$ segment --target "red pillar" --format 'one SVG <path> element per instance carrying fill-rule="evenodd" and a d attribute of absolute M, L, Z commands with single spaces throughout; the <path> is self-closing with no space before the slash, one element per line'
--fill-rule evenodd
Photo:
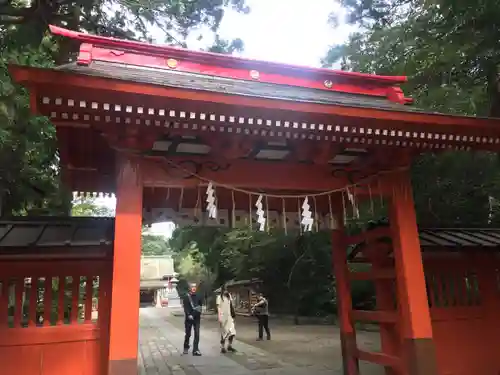
<path fill-rule="evenodd" d="M 402 342 L 402 357 L 404 369 L 408 375 L 437 375 L 437 368 L 435 348 L 433 340 L 432 328 L 421 252 L 410 177 L 407 171 L 391 175 L 388 179 L 390 191 L 392 191 L 390 215 L 390 219 L 396 269 L 398 302 L 400 307 L 400 311 Z"/>
<path fill-rule="evenodd" d="M 351 318 L 352 304 L 350 282 L 347 260 L 347 245 L 345 240 L 346 236 L 342 201 L 342 197 L 339 195 L 334 197 L 334 217 L 337 228 L 332 231 L 332 253 L 333 271 L 336 283 L 337 303 L 340 327 L 340 334 L 343 362 L 343 367 L 344 375 L 359 375 L 359 367 L 357 359 L 357 354 L 356 335 Z"/>
<path fill-rule="evenodd" d="M 138 334 L 139 324 L 141 235 L 142 223 L 142 200 L 143 192 L 141 175 L 138 164 L 134 161 L 124 156 L 119 159 L 117 166 L 116 210 L 113 271 L 110 322 L 109 361 L 109 375 L 137 375 Z"/>

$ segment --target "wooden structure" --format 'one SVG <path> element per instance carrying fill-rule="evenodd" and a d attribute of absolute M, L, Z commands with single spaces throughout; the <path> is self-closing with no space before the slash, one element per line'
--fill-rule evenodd
<path fill-rule="evenodd" d="M 178 297 L 175 288 L 175 284 L 179 281 L 175 278 L 176 274 L 174 271 L 174 263 L 173 258 L 169 255 L 164 256 L 141 256 L 141 279 L 140 284 L 141 298 L 141 302 L 145 302 L 149 299 L 159 307 L 168 305 L 168 295 L 175 291 L 174 295 Z"/>
<path fill-rule="evenodd" d="M 3 374 L 36 375 L 67 374 L 98 375 L 106 372 L 109 340 L 109 310 L 112 270 L 113 234 L 113 220 L 72 218 L 68 219 L 40 218 L 36 220 L 17 219 L 12 221 L 0 221 L 0 360 Z M 100 313 L 95 317 L 96 304 Z"/>
<path fill-rule="evenodd" d="M 500 250 L 500 229 L 423 229 L 418 232 L 422 250 L 425 280 L 433 337 L 436 347 L 438 374 L 496 374 L 500 367 L 500 363 L 496 349 L 500 343 L 495 322 L 500 300 L 500 290 L 498 286 L 500 261 L 497 255 Z M 390 227 L 383 226 L 366 233 L 368 241 L 360 242 L 360 246 L 350 254 L 350 261 L 371 264 L 371 270 L 366 273 L 350 273 L 351 280 L 367 280 L 378 274 L 375 284 L 378 308 L 382 311 L 351 311 L 352 320 L 380 322 L 381 341 L 384 354 L 379 359 L 392 367 L 397 368 L 401 365 L 393 360 L 395 356 L 403 352 L 405 343 L 400 341 L 402 326 L 398 317 L 403 307 L 397 302 L 396 261 L 390 239 Z M 361 353 L 360 358 L 370 359 L 373 353 Z"/>
<path fill-rule="evenodd" d="M 252 279 L 250 280 L 241 280 L 229 281 L 226 285 L 228 291 L 229 291 L 233 298 L 235 310 L 237 314 L 249 316 L 251 315 L 251 306 L 257 302 L 258 293 L 261 287 L 262 281 L 257 279 Z M 219 288 L 213 292 L 216 293 L 220 293 L 221 288 Z"/>
<path fill-rule="evenodd" d="M 144 219 L 153 221 L 172 210 L 187 221 L 217 225 L 254 225 L 256 198 L 263 193 L 259 220 L 265 212 L 264 230 L 271 225 L 301 225 L 301 201 L 307 195 L 314 214 L 313 228 L 332 228 L 334 271 L 337 282 L 345 374 L 358 375 L 358 360 L 374 361 L 386 367 L 389 374 L 447 375 L 452 366 L 462 375 L 496 374 L 500 369 L 495 361 L 485 362 L 480 370 L 464 354 L 469 345 L 448 351 L 451 342 L 457 348 L 456 331 L 446 328 L 460 323 L 463 332 L 493 334 L 485 329 L 489 318 L 457 322 L 443 312 L 443 323 L 433 324 L 434 309 L 429 304 L 408 168 L 414 156 L 424 151 L 500 149 L 500 120 L 426 113 L 411 107 L 399 85 L 407 79 L 284 65 L 100 37 L 52 27 L 52 32 L 80 43 L 80 51 L 75 62 L 55 68 L 10 67 L 14 80 L 30 89 L 32 112 L 49 117 L 56 127 L 63 175 L 68 188 L 83 193 L 116 194 L 117 200 L 109 320 L 109 345 L 105 375 L 137 374 L 138 308 L 139 302 L 141 225 Z M 470 315 L 480 302 L 488 318 L 499 312 L 494 264 L 477 255 L 477 262 L 434 262 L 429 275 L 447 275 L 453 270 L 470 285 L 474 278 L 481 279 L 488 297 L 456 309 Z M 373 279 L 377 286 L 379 312 L 352 312 L 345 246 L 361 241 L 368 243 L 363 255 L 374 265 L 371 272 L 354 276 Z M 343 228 L 346 211 L 356 207 L 355 200 L 381 195 L 390 207 L 390 226 L 347 238 Z M 357 348 L 353 322 L 356 318 L 378 321 L 382 326 L 383 353 L 370 353 Z M 218 219 L 209 219 L 205 213 L 205 191 L 211 182 L 215 188 Z M 386 248 L 374 242 L 379 235 L 389 236 L 393 255 L 390 263 L 384 256 Z M 490 341 L 484 340 L 473 352 L 496 350 Z"/>

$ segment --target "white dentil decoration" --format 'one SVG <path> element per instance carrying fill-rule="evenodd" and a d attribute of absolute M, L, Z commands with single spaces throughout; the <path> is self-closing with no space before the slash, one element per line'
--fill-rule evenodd
<path fill-rule="evenodd" d="M 215 202 L 215 198 L 214 193 L 215 191 L 213 187 L 212 182 L 210 182 L 207 188 L 206 194 L 207 196 L 206 200 L 207 204 L 207 207 L 208 217 L 212 219 L 216 219 L 217 217 L 217 208 Z"/>
<path fill-rule="evenodd" d="M 264 215 L 264 211 L 262 208 L 262 195 L 259 195 L 259 196 L 255 204 L 255 205 L 257 209 L 257 223 L 259 223 L 259 230 L 264 232 L 265 228 L 266 219 Z"/>
<path fill-rule="evenodd" d="M 311 231 L 314 221 L 312 217 L 312 213 L 310 210 L 310 206 L 308 203 L 308 197 L 305 197 L 304 201 L 302 205 L 302 219 L 301 223 L 304 227 L 304 231 Z"/>

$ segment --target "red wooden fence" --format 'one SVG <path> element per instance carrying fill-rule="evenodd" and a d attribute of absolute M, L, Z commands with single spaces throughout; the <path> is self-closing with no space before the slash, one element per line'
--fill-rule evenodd
<path fill-rule="evenodd" d="M 498 311 L 500 311 L 500 297 L 498 282 L 500 263 L 494 254 L 482 254 L 469 256 L 461 254 L 455 258 L 446 257 L 424 260 L 428 293 L 433 329 L 433 333 L 438 359 L 439 373 L 445 375 L 498 375 L 500 371 L 500 357 L 497 352 L 500 345 L 500 330 L 498 326 Z"/>
<path fill-rule="evenodd" d="M 500 309 L 500 258 L 494 252 L 475 252 L 437 253 L 423 254 L 424 271 L 439 373 L 441 375 L 500 375 L 500 356 L 497 351 L 500 346 L 500 326 L 498 322 L 498 313 Z M 402 338 L 399 303 L 396 294 L 397 283 L 394 270 L 394 259 L 387 256 L 383 257 L 372 257 L 374 261 L 367 267 L 365 272 L 350 273 L 351 280 L 374 280 L 377 297 L 377 311 L 352 310 L 351 314 L 355 320 L 379 322 L 381 337 L 381 352 L 370 352 L 358 350 L 358 359 L 385 365 L 386 375 L 401 375 L 405 373 L 401 366 Z M 364 253 L 369 258 L 370 252 L 365 248 Z"/>
<path fill-rule="evenodd" d="M 104 375 L 107 371 L 109 324 L 109 301 L 112 272 L 112 264 L 110 260 L 54 260 L 48 261 L 0 260 L 0 353 L 1 375 Z M 92 312 L 97 303 L 98 309 L 97 317 L 93 316 Z"/>

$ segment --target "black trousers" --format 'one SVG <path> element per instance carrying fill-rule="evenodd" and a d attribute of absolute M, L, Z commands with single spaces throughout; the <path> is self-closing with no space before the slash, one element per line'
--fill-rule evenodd
<path fill-rule="evenodd" d="M 263 337 L 263 332 L 265 329 L 266 333 L 268 339 L 272 335 L 270 334 L 269 323 L 269 316 L 267 315 L 257 315 L 258 323 L 258 336 L 261 340 Z"/>
<path fill-rule="evenodd" d="M 200 328 L 201 319 L 200 317 L 196 317 L 192 319 L 185 319 L 185 332 L 184 345 L 184 349 L 189 349 L 190 347 L 189 343 L 191 335 L 191 331 L 194 330 L 193 351 L 194 352 L 199 350 Z"/>

